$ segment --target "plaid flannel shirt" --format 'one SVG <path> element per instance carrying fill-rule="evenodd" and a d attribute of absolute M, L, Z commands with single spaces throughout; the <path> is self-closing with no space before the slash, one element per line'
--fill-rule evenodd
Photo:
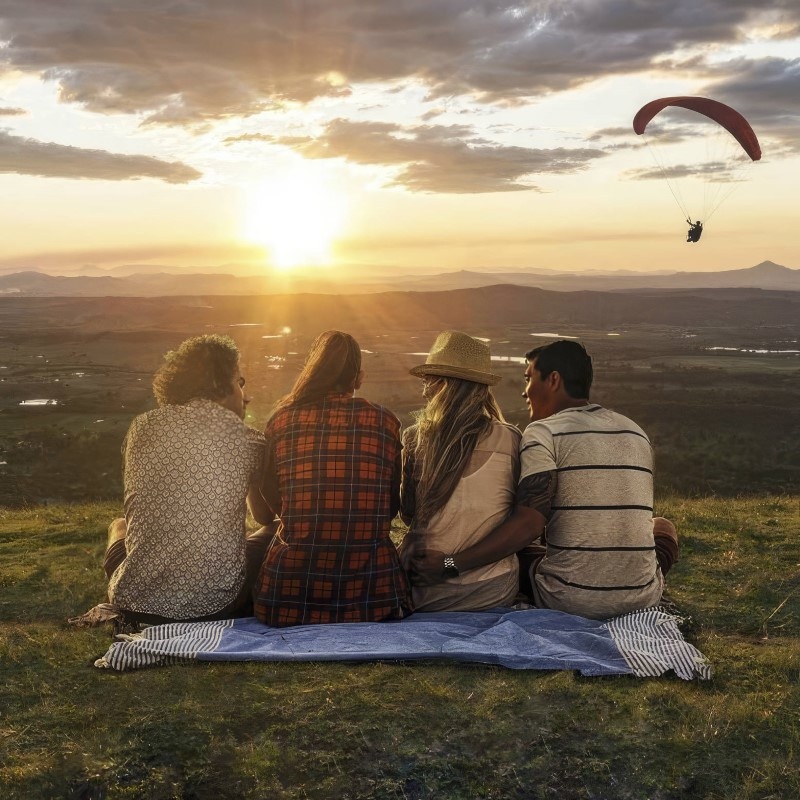
<path fill-rule="evenodd" d="M 255 616 L 272 626 L 318 623 L 376 621 L 404 616 L 411 608 L 409 584 L 389 535 L 390 523 L 399 506 L 400 460 L 400 421 L 386 408 L 346 394 L 330 394 L 318 403 L 280 409 L 270 420 L 265 428 L 268 450 L 263 493 L 280 517 L 281 525 L 263 563 L 256 587 Z"/>

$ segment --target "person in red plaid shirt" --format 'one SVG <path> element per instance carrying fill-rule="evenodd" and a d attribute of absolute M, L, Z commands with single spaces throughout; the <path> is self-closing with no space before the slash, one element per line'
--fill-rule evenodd
<path fill-rule="evenodd" d="M 401 469 L 400 421 L 384 407 L 353 396 L 363 380 L 360 346 L 351 335 L 338 331 L 326 331 L 316 339 L 292 391 L 281 400 L 265 428 L 267 451 L 261 489 L 262 506 L 252 510 L 258 521 L 267 524 L 277 513 L 281 522 L 262 565 L 255 592 L 255 617 L 271 626 L 388 620 L 405 617 L 412 609 L 409 583 L 389 534 L 391 521 L 398 512 Z"/>

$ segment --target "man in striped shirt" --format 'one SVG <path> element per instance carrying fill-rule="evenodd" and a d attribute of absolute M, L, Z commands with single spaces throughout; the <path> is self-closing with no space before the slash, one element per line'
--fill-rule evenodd
<path fill-rule="evenodd" d="M 427 550 L 414 559 L 412 581 L 436 582 L 444 575 L 470 570 L 518 551 L 523 575 L 536 605 L 594 618 L 604 618 L 659 604 L 663 587 L 663 577 L 677 558 L 678 544 L 674 526 L 667 520 L 653 517 L 653 457 L 649 440 L 640 427 L 626 417 L 588 401 L 593 375 L 591 359 L 581 345 L 572 341 L 558 341 L 526 353 L 525 389 L 524 393 L 532 422 L 526 429 L 520 446 L 521 474 L 513 515 L 478 544 L 451 556 Z"/>

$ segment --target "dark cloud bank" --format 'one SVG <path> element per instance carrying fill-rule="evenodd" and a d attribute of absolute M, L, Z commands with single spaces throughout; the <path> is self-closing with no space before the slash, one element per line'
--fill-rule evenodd
<path fill-rule="evenodd" d="M 61 99 L 99 113 L 140 114 L 144 124 L 195 125 L 254 114 L 286 104 L 349 94 L 355 84 L 387 82 L 400 86 L 412 81 L 427 87 L 429 99 L 437 104 L 455 96 L 497 105 L 526 102 L 612 75 L 632 74 L 646 70 L 682 70 L 699 78 L 703 92 L 735 105 L 786 151 L 797 147 L 795 130 L 800 119 L 800 59 L 744 59 L 722 65 L 683 55 L 689 47 L 740 42 L 759 23 L 769 23 L 775 39 L 800 33 L 800 5 L 794 0 L 776 0 L 766 6 L 747 0 L 541 0 L 525 3 L 496 0 L 403 0 L 399 2 L 259 0 L 128 0 L 124 3 L 105 0 L 5 0 L 0 8 L 0 69 L 38 75 L 57 84 Z M 476 137 L 468 126 L 419 126 L 410 128 L 333 119 L 319 138 L 287 137 L 269 140 L 296 149 L 311 158 L 343 157 L 357 163 L 396 167 L 395 182 L 416 191 L 509 191 L 534 188 L 525 176 L 578 171 L 603 153 L 594 147 L 547 150 L 505 146 Z M 192 168 L 137 156 L 118 156 L 17 139 L 6 134 L 0 143 L 4 161 L 36 174 L 63 174 L 73 169 L 87 177 L 151 176 L 178 183 L 198 177 Z"/>

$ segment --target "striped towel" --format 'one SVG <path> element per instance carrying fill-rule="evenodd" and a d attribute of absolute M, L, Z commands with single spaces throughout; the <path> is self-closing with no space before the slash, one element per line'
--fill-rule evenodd
<path fill-rule="evenodd" d="M 94 665 L 121 671 L 193 660 L 212 661 L 298 661 L 443 660 L 492 664 L 515 669 L 576 670 L 587 676 L 614 675 L 659 676 L 671 671 L 684 680 L 711 678 L 711 667 L 702 654 L 683 639 L 678 627 L 679 619 L 654 607 L 605 621 L 592 620 L 546 609 L 419 613 L 399 621 L 379 623 L 349 623 L 270 628 L 252 618 L 198 623 L 178 623 L 149 627 L 139 634 L 121 636 Z"/>

